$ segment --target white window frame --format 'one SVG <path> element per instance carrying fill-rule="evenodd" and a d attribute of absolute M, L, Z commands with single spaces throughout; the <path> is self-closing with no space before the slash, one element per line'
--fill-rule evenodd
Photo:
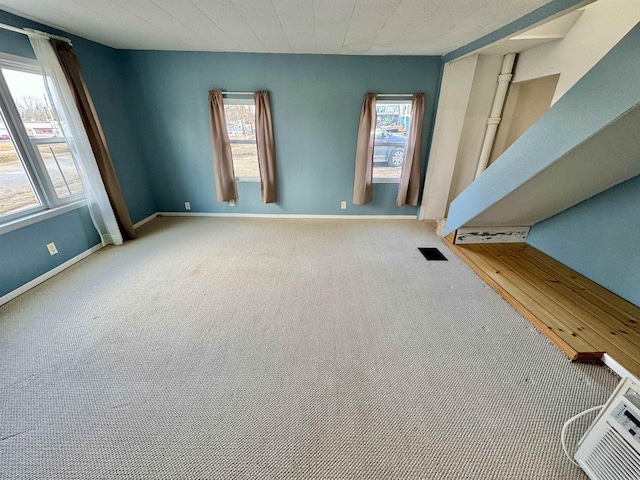
<path fill-rule="evenodd" d="M 234 97 L 232 98 L 224 97 L 223 100 L 224 105 L 253 105 L 255 108 L 255 102 L 253 98 L 244 98 L 240 97 L 238 98 Z M 260 183 L 260 176 L 239 176 L 235 175 L 235 182 Z M 252 143 L 250 142 L 244 142 L 234 141 L 230 140 L 230 143 Z M 235 162 L 234 164 L 234 170 L 235 168 Z M 226 117 L 225 120 L 226 123 Z"/>
<path fill-rule="evenodd" d="M 393 104 L 391 105 L 402 104 L 406 104 L 411 105 L 413 101 L 409 100 L 398 100 L 387 99 L 383 100 L 378 100 L 376 103 L 376 129 L 377 127 L 377 105 L 386 105 Z M 388 183 L 395 184 L 400 184 L 401 176 L 395 177 L 379 177 L 373 176 L 372 183 L 377 184 L 375 183 L 388 184 Z M 375 137 L 374 139 L 374 151 L 375 149 Z M 375 161 L 373 166 L 375 169 Z M 406 146 L 405 148 L 405 154 L 406 152 Z"/>
<path fill-rule="evenodd" d="M 4 76 L 0 73 L 0 107 L 3 113 L 5 124 L 21 162 L 32 185 L 33 190 L 41 205 L 26 209 L 0 217 L 0 235 L 70 211 L 86 205 L 84 193 L 76 193 L 59 199 L 37 145 L 42 144 L 59 143 L 50 139 L 30 139 L 16 106 Z M 8 54 L 0 54 L 0 69 L 5 68 L 28 73 L 43 75 L 43 71 L 36 60 Z M 59 144 L 65 141 L 61 139 Z"/>

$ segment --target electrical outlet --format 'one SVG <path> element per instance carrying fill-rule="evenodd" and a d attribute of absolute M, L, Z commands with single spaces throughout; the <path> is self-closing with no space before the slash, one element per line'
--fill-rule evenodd
<path fill-rule="evenodd" d="M 55 245 L 56 244 L 52 242 L 46 245 L 46 246 L 51 256 L 52 256 L 58 253 L 58 251 Z"/>
<path fill-rule="evenodd" d="M 191 210 L 191 206 L 190 202 L 185 202 L 185 209 L 187 210 Z"/>
<path fill-rule="evenodd" d="M 346 201 L 342 201 L 341 204 L 341 209 L 346 209 L 347 207 L 347 203 Z"/>
<path fill-rule="evenodd" d="M 232 199 L 229 202 L 229 206 L 233 207 L 234 205 L 235 207 L 235 201 L 236 200 Z"/>

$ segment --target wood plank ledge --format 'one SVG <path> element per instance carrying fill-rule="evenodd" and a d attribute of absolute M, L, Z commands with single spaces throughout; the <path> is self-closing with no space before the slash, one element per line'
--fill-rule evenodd
<path fill-rule="evenodd" d="M 640 308 L 618 296 L 533 247 L 525 243 L 456 245 L 452 237 L 443 238 L 446 245 L 478 274 L 484 280 L 544 334 L 572 360 L 583 362 L 599 361 L 605 352 L 634 375 L 640 376 Z"/>

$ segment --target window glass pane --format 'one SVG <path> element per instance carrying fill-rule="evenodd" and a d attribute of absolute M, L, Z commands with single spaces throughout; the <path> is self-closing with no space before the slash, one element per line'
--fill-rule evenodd
<path fill-rule="evenodd" d="M 76 165 L 66 142 L 56 143 L 39 144 L 38 149 L 45 164 L 58 198 L 63 198 L 70 195 L 79 194 L 83 191 L 81 182 Z"/>
<path fill-rule="evenodd" d="M 373 178 L 399 179 L 404 161 L 406 149 L 407 136 L 411 119 L 411 102 L 398 102 L 394 103 L 377 104 L 377 119 L 375 135 Z"/>
<path fill-rule="evenodd" d="M 2 71 L 25 128 L 35 148 L 41 155 L 58 198 L 62 198 L 82 192 L 82 187 L 76 165 L 62 132 L 55 112 L 50 101 L 43 75 L 4 68 Z"/>
<path fill-rule="evenodd" d="M 17 152 L 11 140 L 10 135 L 2 119 L 0 117 L 0 217 L 12 214 L 41 205 L 25 169 Z"/>
<path fill-rule="evenodd" d="M 245 177 L 259 177 L 259 169 L 257 157 L 257 150 L 255 134 L 255 106 L 253 101 L 247 101 L 248 104 L 225 104 L 225 115 L 229 137 L 231 144 L 235 175 L 240 178 Z"/>

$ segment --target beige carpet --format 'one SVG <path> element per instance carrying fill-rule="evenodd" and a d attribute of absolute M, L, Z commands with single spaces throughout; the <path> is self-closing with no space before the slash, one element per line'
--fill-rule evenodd
<path fill-rule="evenodd" d="M 278 478 L 323 479 L 585 479 L 562 455 L 558 439 L 563 420 L 606 399 L 619 379 L 603 366 L 573 364 L 450 252 L 424 224 L 415 221 L 161 218 L 142 227 L 140 238 L 121 247 L 106 248 L 0 308 L 0 477 L 4 479 L 255 479 Z M 450 262 L 426 262 L 417 246 L 440 246 Z"/>

